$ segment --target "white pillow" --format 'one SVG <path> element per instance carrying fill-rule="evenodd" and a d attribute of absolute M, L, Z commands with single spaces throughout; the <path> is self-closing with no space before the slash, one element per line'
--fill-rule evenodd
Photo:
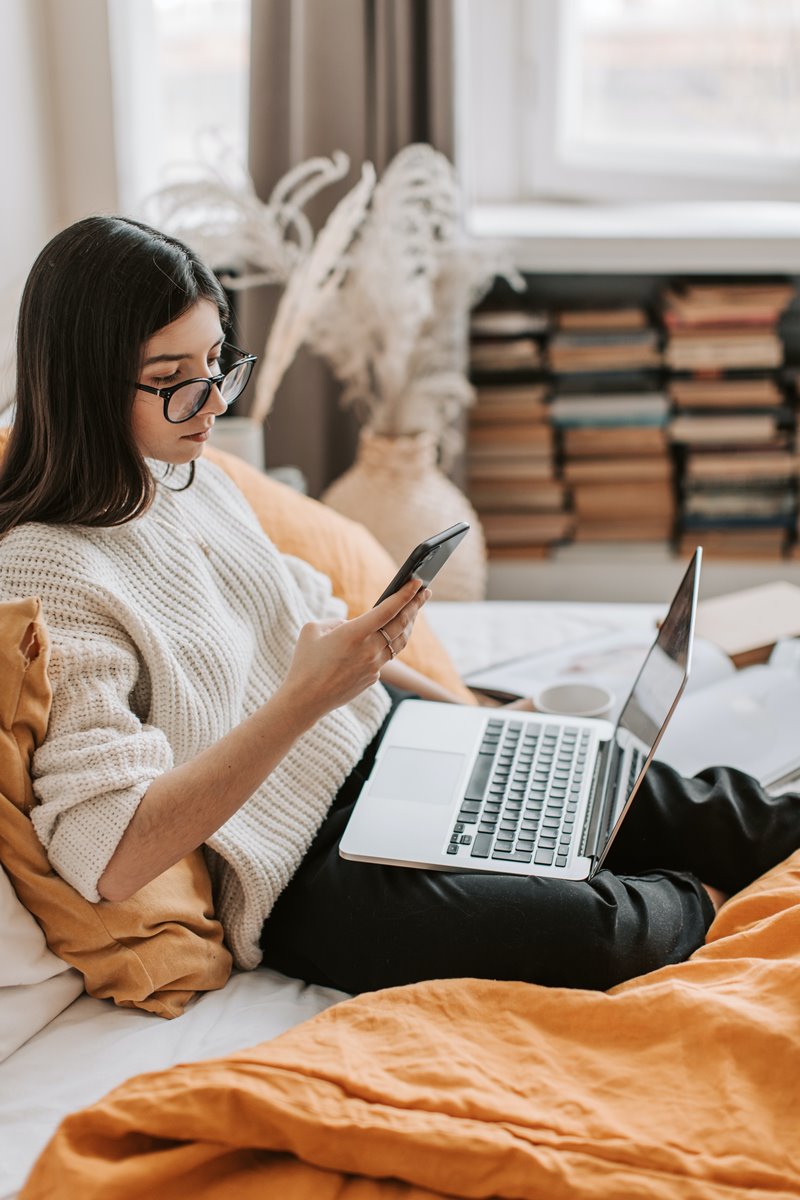
<path fill-rule="evenodd" d="M 83 977 L 49 950 L 40 926 L 20 902 L 4 869 L 0 865 L 0 1062 L 42 1028 L 83 991 Z"/>

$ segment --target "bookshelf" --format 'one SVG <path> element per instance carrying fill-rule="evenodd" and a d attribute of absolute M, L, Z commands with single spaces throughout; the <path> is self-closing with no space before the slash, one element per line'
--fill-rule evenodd
<path fill-rule="evenodd" d="M 782 577 L 798 581 L 797 520 L 797 398 L 800 373 L 800 278 L 790 276 L 770 281 L 751 276 L 590 275 L 530 273 L 521 297 L 500 280 L 478 311 L 472 336 L 473 376 L 479 399 L 470 417 L 464 483 L 488 529 L 490 548 L 489 590 L 493 598 L 635 599 L 656 601 L 669 594 L 693 539 L 707 546 L 704 592 L 715 594 Z M 713 473 L 721 455 L 730 479 L 693 482 L 699 464 Z M 503 363 L 503 341 L 526 343 L 517 361 Z M 728 549 L 729 509 L 745 522 Z M 744 305 L 727 312 L 703 308 L 706 301 Z M 752 306 L 773 303 L 772 319 Z M 779 285 L 769 294 L 757 290 L 763 281 Z M 766 479 L 750 469 L 767 462 Z M 722 512 L 721 531 L 714 528 L 714 514 Z"/>

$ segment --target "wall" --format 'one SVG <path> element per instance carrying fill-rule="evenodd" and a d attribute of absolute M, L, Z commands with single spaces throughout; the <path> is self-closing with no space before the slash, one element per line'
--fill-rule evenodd
<path fill-rule="evenodd" d="M 0 26 L 3 31 L 3 68 L 0 72 L 0 106 L 4 168 L 3 186 L 0 190 L 0 293 L 5 294 L 25 274 L 43 239 L 53 226 L 56 216 L 48 76 L 42 48 L 45 37 L 45 16 L 43 0 L 0 0 Z"/>
<path fill-rule="evenodd" d="M 0 414 L 13 389 L 12 366 L 14 330 L 19 294 L 29 267 L 47 239 L 61 227 L 90 212 L 111 211 L 116 207 L 116 167 L 113 136 L 106 0 L 0 0 L 0 27 L 3 37 L 3 68 L 0 72 L 0 134 L 2 138 L 4 170 L 0 199 Z"/>
<path fill-rule="evenodd" d="M 45 33 L 44 0 L 0 0 L 0 22 L 4 45 L 3 68 L 0 72 L 0 132 L 2 136 L 4 168 L 3 185 L 0 189 L 0 424 L 13 394 L 13 346 L 17 304 L 22 282 L 36 254 L 54 226 L 56 210 L 49 110 L 48 75 L 42 50 Z"/>

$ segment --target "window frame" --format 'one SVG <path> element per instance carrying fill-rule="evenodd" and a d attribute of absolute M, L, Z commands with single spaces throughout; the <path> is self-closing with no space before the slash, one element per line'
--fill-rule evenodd
<path fill-rule="evenodd" d="M 575 0 L 470 0 L 469 4 L 456 5 L 457 155 L 471 202 L 523 204 L 556 200 L 598 203 L 800 201 L 800 159 L 751 159 L 733 155 L 676 154 L 666 161 L 662 151 L 575 150 L 567 146 L 571 64 L 568 53 L 570 23 L 575 19 Z M 492 105 L 477 107 L 471 99 L 470 61 L 476 43 L 496 62 L 506 57 L 510 68 L 492 91 L 500 103 L 501 119 L 492 118 Z M 491 185 L 480 161 L 481 153 L 494 159 Z M 497 19 L 490 25 L 483 10 L 490 3 Z M 469 125 L 479 123 L 478 142 L 469 136 Z"/>

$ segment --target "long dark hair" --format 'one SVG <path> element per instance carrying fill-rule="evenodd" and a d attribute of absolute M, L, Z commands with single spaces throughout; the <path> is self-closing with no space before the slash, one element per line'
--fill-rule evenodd
<path fill-rule="evenodd" d="M 217 305 L 224 328 L 230 315 L 224 292 L 215 276 L 185 244 L 144 224 L 123 217 L 99 216 L 81 220 L 56 235 L 40 253 L 29 274 L 21 300 L 17 333 L 16 411 L 0 476 L 0 535 L 26 521 L 97 526 L 119 525 L 141 514 L 151 504 L 155 483 L 133 439 L 130 420 L 143 343 L 203 298 Z"/>

